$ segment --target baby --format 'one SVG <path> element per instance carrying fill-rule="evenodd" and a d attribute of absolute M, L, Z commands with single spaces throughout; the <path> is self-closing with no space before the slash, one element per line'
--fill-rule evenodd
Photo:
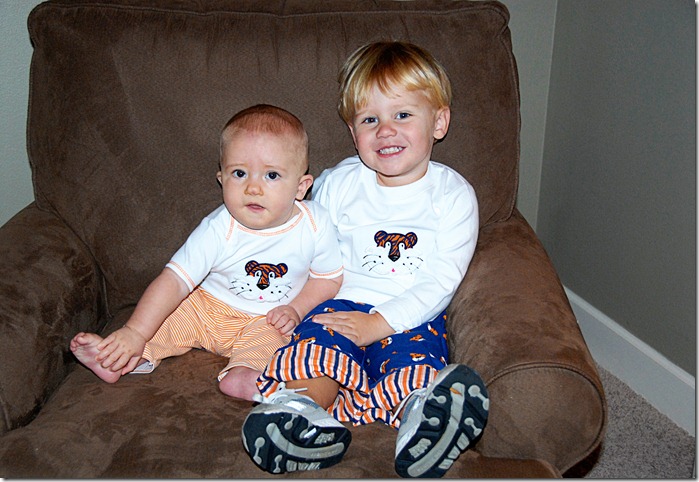
<path fill-rule="evenodd" d="M 270 105 L 257 105 L 244 110 L 232 117 L 222 130 L 220 145 L 220 168 L 217 175 L 223 194 L 223 204 L 206 217 L 172 258 L 161 273 L 147 288 L 126 324 L 105 338 L 93 333 L 78 333 L 69 345 L 78 360 L 106 382 L 113 383 L 126 373 L 150 373 L 165 358 L 183 354 L 194 348 L 201 348 L 229 358 L 229 363 L 218 375 L 220 391 L 230 396 L 251 400 L 258 391 L 255 382 L 275 351 L 289 341 L 289 335 L 311 309 L 337 293 L 343 280 L 343 267 L 335 228 L 325 209 L 316 202 L 302 200 L 314 179 L 308 172 L 308 138 L 301 121 L 289 112 Z"/>

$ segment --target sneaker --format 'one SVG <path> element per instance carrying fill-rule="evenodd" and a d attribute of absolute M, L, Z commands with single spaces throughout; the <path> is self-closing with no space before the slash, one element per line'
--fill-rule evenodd
<path fill-rule="evenodd" d="M 242 430 L 243 445 L 255 464 L 266 471 L 275 474 L 305 470 L 314 470 L 332 466 L 341 460 L 351 441 L 351 432 L 338 421 L 332 417 L 309 397 L 298 394 L 298 390 L 285 389 L 283 382 L 281 388 L 268 397 L 257 396 L 261 403 L 251 410 L 244 422 Z"/>
<path fill-rule="evenodd" d="M 435 478 L 443 476 L 460 454 L 476 442 L 480 437 L 487 421 L 489 402 L 487 391 L 481 378 L 476 372 L 464 365 L 452 364 L 444 368 L 429 386 L 413 391 L 407 398 L 397 438 L 395 464 L 396 472 L 403 477 L 422 477 Z"/>

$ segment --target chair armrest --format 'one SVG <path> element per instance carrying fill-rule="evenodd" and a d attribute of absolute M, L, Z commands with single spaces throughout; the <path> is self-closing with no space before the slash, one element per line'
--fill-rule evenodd
<path fill-rule="evenodd" d="M 590 354 L 557 274 L 548 256 L 533 230 L 516 210 L 511 219 L 482 227 L 477 249 L 466 277 L 449 307 L 449 340 L 452 360 L 470 365 L 481 374 L 489 389 L 491 403 L 488 425 L 478 446 L 478 452 L 493 457 L 530 458 L 547 460 L 563 473 L 592 452 L 601 442 L 606 426 L 606 401 L 595 363 Z"/>
<path fill-rule="evenodd" d="M 0 351 L 3 360 L 0 366 L 0 407 L 1 411 L 0 434 L 28 423 L 65 376 L 69 365 L 74 359 L 69 349 L 69 340 L 80 330 L 97 330 L 102 306 L 100 275 L 91 255 L 72 231 L 55 215 L 39 210 L 33 202 L 0 228 L 0 330 Z"/>

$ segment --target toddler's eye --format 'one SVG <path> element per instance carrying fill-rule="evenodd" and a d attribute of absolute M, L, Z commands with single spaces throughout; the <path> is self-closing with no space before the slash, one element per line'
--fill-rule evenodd
<path fill-rule="evenodd" d="M 245 177 L 245 173 L 244 171 L 239 169 L 235 169 L 232 173 L 233 177 L 239 178 L 243 178 Z"/>
<path fill-rule="evenodd" d="M 270 172 L 267 174 L 267 178 L 271 180 L 275 180 L 280 178 L 280 174 L 276 172 Z"/>
<path fill-rule="evenodd" d="M 376 122 L 377 121 L 376 117 L 367 117 L 362 120 L 363 125 L 364 124 L 372 124 Z"/>
<path fill-rule="evenodd" d="M 410 117 L 411 115 L 410 113 L 404 112 L 400 112 L 402 113 L 398 113 L 396 117 L 398 119 L 406 119 Z"/>

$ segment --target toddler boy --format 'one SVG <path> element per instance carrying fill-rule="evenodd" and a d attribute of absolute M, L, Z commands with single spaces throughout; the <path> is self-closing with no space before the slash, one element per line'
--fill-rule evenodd
<path fill-rule="evenodd" d="M 433 144 L 447 134 L 450 118 L 451 87 L 445 71 L 429 53 L 409 43 L 381 42 L 362 47 L 350 56 L 341 71 L 339 113 L 348 126 L 358 153 L 323 173 L 316 182 L 313 198 L 327 208 L 339 232 L 345 279 L 337 297 L 313 309 L 296 328 L 291 343 L 277 352 L 258 381 L 263 403 L 252 409 L 243 426 L 244 446 L 258 466 L 272 473 L 328 467 L 340 461 L 352 439 L 349 430 L 340 423 L 367 424 L 378 420 L 398 428 L 394 466 L 401 477 L 442 477 L 457 457 L 480 437 L 488 416 L 489 401 L 485 384 L 475 371 L 464 365 L 448 364 L 446 308 L 465 275 L 475 249 L 479 226 L 477 200 L 472 186 L 455 170 L 431 160 Z"/>

